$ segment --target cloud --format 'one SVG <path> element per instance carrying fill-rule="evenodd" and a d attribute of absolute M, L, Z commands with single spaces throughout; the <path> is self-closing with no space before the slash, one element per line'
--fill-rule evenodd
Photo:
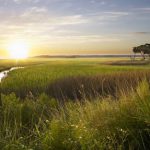
<path fill-rule="evenodd" d="M 127 12 L 113 11 L 106 11 L 108 12 L 103 11 L 105 12 L 100 12 L 85 14 L 84 18 L 85 17 L 89 19 L 89 22 L 94 23 L 98 23 L 96 22 L 102 23 L 106 23 L 104 24 L 109 23 L 113 21 L 116 21 L 122 18 L 130 15 L 132 13 Z"/>
<path fill-rule="evenodd" d="M 50 44 L 56 44 L 60 43 L 58 44 L 63 43 L 64 45 L 64 43 L 68 44 L 66 43 L 70 44 L 68 43 L 74 44 L 72 43 L 76 44 L 75 43 L 77 44 L 86 43 L 90 44 L 88 43 L 95 43 L 110 42 L 119 42 L 120 40 L 119 38 L 110 36 L 93 35 L 83 35 L 69 36 L 63 35 L 65 36 L 51 36 L 45 37 L 44 35 L 43 40 L 44 40 L 43 43 L 48 42 Z M 47 39 L 47 40 L 44 39 L 48 38 Z"/>
<path fill-rule="evenodd" d="M 146 11 L 150 11 L 150 7 L 145 7 L 141 8 L 136 8 L 137 10 Z"/>
<path fill-rule="evenodd" d="M 52 25 L 74 25 L 90 23 L 92 24 L 96 22 L 103 21 L 113 21 L 118 20 L 118 19 L 129 15 L 129 12 L 112 11 L 104 12 L 91 13 L 83 14 L 63 15 L 55 16 L 51 16 L 51 14 L 49 10 L 45 7 L 30 7 L 32 8 L 29 8 L 20 16 L 23 22 L 25 22 L 26 19 L 29 22 L 36 22 L 36 23 L 40 21 L 41 22 L 45 21 L 50 23 Z"/>
<path fill-rule="evenodd" d="M 18 4 L 25 3 L 37 3 L 41 0 L 13 0 L 14 2 Z"/>
<path fill-rule="evenodd" d="M 53 22 L 57 24 L 58 25 L 68 25 L 79 24 L 83 24 L 88 23 L 88 19 L 84 18 L 84 16 L 80 15 L 72 15 L 70 16 L 66 16 L 60 17 L 53 19 Z"/>
<path fill-rule="evenodd" d="M 141 8 L 133 8 L 135 9 L 132 9 L 138 13 L 150 13 L 150 7 L 143 7 Z"/>
<path fill-rule="evenodd" d="M 22 17 L 37 17 L 39 15 L 43 15 L 41 16 L 46 15 L 47 12 L 48 14 L 48 11 L 46 7 L 32 7 L 27 9 L 19 16 Z"/>
<path fill-rule="evenodd" d="M 22 22 L 35 23 L 39 23 L 46 22 L 50 24 L 48 25 L 69 25 L 80 24 L 87 23 L 88 21 L 88 19 L 84 18 L 85 17 L 80 14 L 70 15 L 55 16 L 51 16 L 50 12 L 49 11 L 46 7 L 40 8 L 42 7 L 34 7 L 27 9 L 24 13 L 19 16 L 20 20 L 22 20 Z"/>
<path fill-rule="evenodd" d="M 89 2 L 93 4 L 100 3 L 102 5 L 106 5 L 108 3 L 106 1 L 102 1 L 92 0 Z"/>
<path fill-rule="evenodd" d="M 82 28 L 79 27 L 83 26 L 82 27 L 90 25 L 93 25 L 101 23 L 108 23 L 111 21 L 115 21 L 122 17 L 129 15 L 129 12 L 112 11 L 97 13 L 82 14 L 62 15 L 51 15 L 50 10 L 46 7 L 41 7 L 33 6 L 35 7 L 30 7 L 26 9 L 19 13 L 11 14 L 7 14 L 8 18 L 3 18 L 4 14 L 0 14 L 0 19 L 4 21 L 1 22 L 0 29 L 0 39 L 4 38 L 4 39 L 24 37 L 31 40 L 34 38 L 37 43 L 45 43 L 49 43 L 50 41 L 54 43 L 61 42 L 69 42 L 75 43 L 96 42 L 118 42 L 120 38 L 96 35 L 84 35 L 84 33 L 82 33 Z M 88 33 L 87 29 L 86 28 L 86 33 Z M 38 42 L 37 41 L 39 38 Z"/>
<path fill-rule="evenodd" d="M 129 15 L 129 12 L 125 12 L 115 11 L 111 11 L 109 12 L 104 12 L 105 14 L 109 14 L 116 17 L 120 17 L 124 16 Z"/>
<path fill-rule="evenodd" d="M 135 32 L 132 34 L 143 35 L 149 35 L 150 33 L 150 32 Z"/>
<path fill-rule="evenodd" d="M 99 20 L 103 21 L 104 20 L 110 21 L 108 20 L 113 21 L 114 19 L 114 21 L 119 19 L 120 18 L 130 15 L 129 14 L 128 12 L 121 12 L 117 11 L 119 12 L 115 11 L 111 11 L 113 12 L 104 12 L 99 16 Z"/>

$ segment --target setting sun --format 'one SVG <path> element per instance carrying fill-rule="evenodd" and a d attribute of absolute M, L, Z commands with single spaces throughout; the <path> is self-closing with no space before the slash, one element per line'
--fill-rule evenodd
<path fill-rule="evenodd" d="M 10 57 L 14 59 L 24 59 L 28 57 L 28 54 L 29 48 L 26 42 L 19 40 L 14 42 L 13 42 L 8 45 L 8 49 Z"/>

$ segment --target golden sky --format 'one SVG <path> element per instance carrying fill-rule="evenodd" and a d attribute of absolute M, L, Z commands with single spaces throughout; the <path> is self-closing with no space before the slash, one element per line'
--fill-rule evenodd
<path fill-rule="evenodd" d="M 0 8 L 0 57 L 9 57 L 11 50 L 8 49 L 13 41 L 24 41 L 28 47 L 29 51 L 29 56 L 45 54 L 53 55 L 62 54 L 128 54 L 132 52 L 132 47 L 142 44 L 149 43 L 150 35 L 150 0 L 132 0 L 134 1 L 128 0 L 83 0 L 79 1 L 75 0 L 0 0 L 1 3 Z"/>

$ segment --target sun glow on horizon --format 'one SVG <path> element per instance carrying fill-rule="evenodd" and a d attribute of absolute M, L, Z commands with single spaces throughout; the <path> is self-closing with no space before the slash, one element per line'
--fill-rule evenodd
<path fill-rule="evenodd" d="M 10 58 L 15 59 L 26 59 L 28 57 L 29 47 L 27 43 L 25 41 L 21 40 L 17 40 L 15 41 L 14 41 L 8 44 L 8 48 L 7 49 L 9 53 L 10 57 Z"/>

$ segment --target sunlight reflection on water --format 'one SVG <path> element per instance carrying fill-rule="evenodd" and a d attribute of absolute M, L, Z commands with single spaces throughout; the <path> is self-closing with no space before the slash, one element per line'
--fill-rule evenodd
<path fill-rule="evenodd" d="M 11 69 L 0 72 L 0 82 L 1 82 L 3 78 L 7 77 L 8 73 L 11 71 L 18 69 L 25 68 L 23 67 L 12 67 Z"/>

